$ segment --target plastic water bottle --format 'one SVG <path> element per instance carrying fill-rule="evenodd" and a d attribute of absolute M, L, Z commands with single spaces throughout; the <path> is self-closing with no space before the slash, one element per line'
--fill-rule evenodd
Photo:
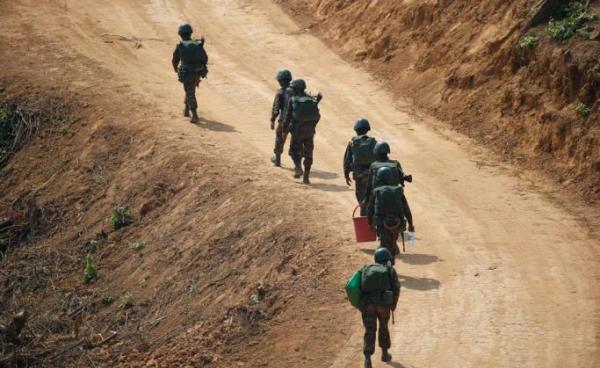
<path fill-rule="evenodd" d="M 404 237 L 405 235 L 405 242 L 407 249 L 411 251 L 414 250 L 416 239 L 415 233 L 413 232 L 405 232 Z"/>

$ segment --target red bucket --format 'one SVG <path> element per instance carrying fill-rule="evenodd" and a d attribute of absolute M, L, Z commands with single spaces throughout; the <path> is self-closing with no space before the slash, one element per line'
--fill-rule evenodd
<path fill-rule="evenodd" d="M 377 237 L 375 231 L 371 229 L 368 223 L 368 218 L 360 216 L 356 218 L 356 212 L 360 207 L 360 205 L 354 209 L 352 217 L 353 220 L 356 239 L 356 241 L 360 243 L 363 242 L 371 242 L 376 241 Z"/>

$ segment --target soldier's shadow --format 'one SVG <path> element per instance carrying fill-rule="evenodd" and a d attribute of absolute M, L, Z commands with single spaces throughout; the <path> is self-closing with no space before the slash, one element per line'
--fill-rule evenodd
<path fill-rule="evenodd" d="M 196 126 L 207 129 L 212 131 L 223 132 L 237 132 L 237 130 L 231 125 L 223 123 L 218 121 L 207 119 L 203 117 L 200 117 L 199 121 L 200 122 L 195 124 Z"/>
<path fill-rule="evenodd" d="M 408 276 L 400 275 L 399 273 L 398 277 L 401 283 L 402 287 L 404 287 L 413 290 L 425 291 L 430 290 L 439 289 L 441 285 L 440 281 L 430 278 L 416 278 Z"/>
<path fill-rule="evenodd" d="M 438 257 L 434 255 L 422 254 L 416 254 L 404 253 L 397 256 L 404 263 L 415 265 L 425 265 L 437 262 L 442 260 Z"/>
<path fill-rule="evenodd" d="M 408 367 L 398 362 L 396 362 L 392 361 L 392 362 L 386 364 L 389 365 L 390 367 L 397 368 L 408 368 Z"/>
<path fill-rule="evenodd" d="M 309 186 L 317 190 L 321 190 L 329 192 L 345 192 L 350 190 L 351 189 L 344 185 L 329 184 L 321 183 L 313 183 Z"/>

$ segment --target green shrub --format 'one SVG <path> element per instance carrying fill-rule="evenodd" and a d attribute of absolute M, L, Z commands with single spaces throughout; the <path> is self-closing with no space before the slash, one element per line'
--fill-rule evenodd
<path fill-rule="evenodd" d="M 591 112 L 591 110 L 587 105 L 583 103 L 579 103 L 576 107 L 576 112 L 581 116 L 585 118 L 589 116 Z"/>
<path fill-rule="evenodd" d="M 566 40 L 572 37 L 585 23 L 597 20 L 599 15 L 588 13 L 586 11 L 585 5 L 580 1 L 572 1 L 563 8 L 559 14 L 559 19 L 555 19 L 551 18 L 546 28 L 546 33 L 555 40 Z M 585 39 L 586 33 L 580 33 Z"/>
<path fill-rule="evenodd" d="M 128 243 L 128 247 L 129 249 L 138 250 L 143 249 L 145 246 L 145 242 L 141 241 L 133 241 L 135 242 L 130 242 Z"/>
<path fill-rule="evenodd" d="M 525 36 L 520 39 L 518 45 L 520 48 L 533 49 L 535 48 L 539 39 L 538 36 L 534 33 L 529 33 L 529 34 Z"/>
<path fill-rule="evenodd" d="M 132 213 L 129 207 L 125 206 L 126 207 L 118 207 L 113 209 L 110 215 L 109 221 L 113 229 L 117 230 L 121 228 L 129 225 L 133 222 L 133 218 Z"/>
<path fill-rule="evenodd" d="M 86 257 L 86 265 L 82 279 L 82 281 L 86 284 L 97 278 L 98 274 L 92 263 L 93 259 L 90 253 Z"/>

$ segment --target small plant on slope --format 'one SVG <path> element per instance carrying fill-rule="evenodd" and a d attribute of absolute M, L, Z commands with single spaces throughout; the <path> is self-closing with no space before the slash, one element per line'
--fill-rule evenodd
<path fill-rule="evenodd" d="M 123 207 L 118 207 L 112 210 L 110 216 L 109 221 L 113 229 L 116 230 L 129 225 L 133 222 L 133 217 L 130 208 L 127 206 Z"/>
<path fill-rule="evenodd" d="M 535 48 L 539 39 L 537 35 L 534 33 L 529 33 L 529 34 L 521 38 L 518 44 L 519 48 L 533 49 Z"/>
<path fill-rule="evenodd" d="M 591 112 L 591 110 L 587 105 L 583 103 L 579 103 L 576 107 L 576 112 L 581 116 L 585 118 L 589 116 Z"/>
<path fill-rule="evenodd" d="M 86 284 L 97 278 L 98 274 L 92 263 L 93 259 L 91 255 L 89 253 L 86 257 L 86 265 L 83 276 L 82 281 Z"/>

